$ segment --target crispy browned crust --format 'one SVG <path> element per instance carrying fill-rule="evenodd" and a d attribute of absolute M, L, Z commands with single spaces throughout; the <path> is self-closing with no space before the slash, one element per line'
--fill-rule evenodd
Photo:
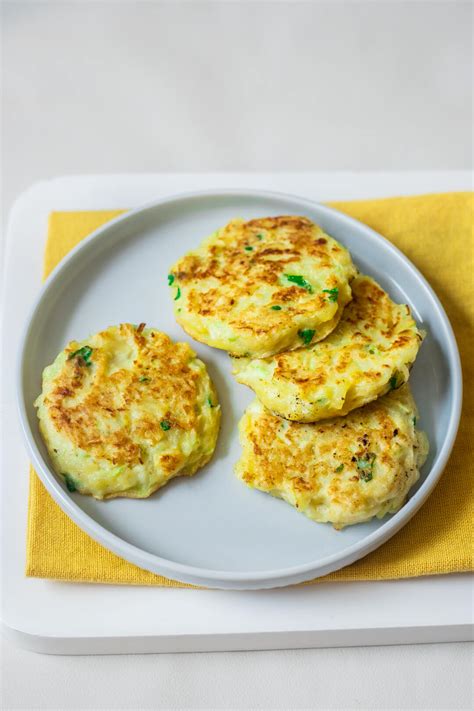
<path fill-rule="evenodd" d="M 199 372 L 188 367 L 195 355 L 186 343 L 174 343 L 163 333 L 156 331 L 146 332 L 129 324 L 122 324 L 116 332 L 108 330 L 97 335 L 100 346 L 93 349 L 93 368 L 89 368 L 81 357 L 67 358 L 53 388 L 43 400 L 55 429 L 76 446 L 93 457 L 109 461 L 111 465 L 132 465 L 142 463 L 143 452 L 137 441 L 145 441 L 151 445 L 157 444 L 165 435 L 159 421 L 166 420 L 173 429 L 190 430 L 196 427 L 199 414 L 194 405 L 198 398 Z M 133 369 L 114 366 L 114 340 L 133 344 Z M 178 455 L 163 454 L 159 465 L 164 471 L 175 472 L 183 462 L 177 460 Z M 148 401 L 166 403 L 159 420 L 153 414 L 147 415 L 143 404 Z M 140 406 L 138 419 L 131 417 L 135 404 Z M 72 355 L 75 348 L 73 343 L 65 352 Z"/>
<path fill-rule="evenodd" d="M 172 286 L 173 294 L 177 296 L 176 287 L 180 288 L 180 301 L 175 303 L 177 320 L 193 337 L 215 346 L 224 348 L 240 356 L 245 349 L 239 342 L 235 344 L 215 342 L 205 331 L 210 320 L 228 326 L 237 338 L 248 339 L 250 351 L 265 349 L 266 336 L 271 346 L 277 330 L 284 334 L 299 322 L 302 328 L 307 319 L 310 325 L 320 317 L 320 324 L 330 322 L 337 310 L 337 304 L 330 302 L 323 290 L 339 287 L 342 306 L 350 299 L 350 290 L 347 285 L 356 273 L 346 250 L 307 218 L 296 216 L 276 216 L 246 221 L 234 220 L 216 233 L 197 250 L 181 258 L 172 268 L 171 273 L 174 279 Z M 284 273 L 300 273 L 302 260 L 306 260 L 307 268 L 318 274 L 325 274 L 323 282 L 311 292 L 291 282 L 281 283 Z M 272 310 L 271 305 L 282 305 L 282 310 Z M 340 273 L 335 266 L 343 264 L 343 269 Z M 281 347 L 267 349 L 277 352 Z"/>
<path fill-rule="evenodd" d="M 248 485 L 284 499 L 316 521 L 331 521 L 338 527 L 366 520 L 382 512 L 401 506 L 410 487 L 419 477 L 419 468 L 426 457 L 427 443 L 415 429 L 414 418 L 417 411 L 407 384 L 402 388 L 367 406 L 354 411 L 347 416 L 312 424 L 304 424 L 286 421 L 272 414 L 257 402 L 253 403 L 244 415 L 239 426 L 243 453 L 236 469 L 238 476 Z"/>
<path fill-rule="evenodd" d="M 408 306 L 395 304 L 384 290 L 370 277 L 359 275 L 351 282 L 352 300 L 345 308 L 338 325 L 327 338 L 306 348 L 280 353 L 266 358 L 234 360 L 234 373 L 238 381 L 251 386 L 265 405 L 277 414 L 292 420 L 310 422 L 344 414 L 403 384 L 408 379 L 410 368 L 416 357 L 424 335 L 417 327 Z"/>

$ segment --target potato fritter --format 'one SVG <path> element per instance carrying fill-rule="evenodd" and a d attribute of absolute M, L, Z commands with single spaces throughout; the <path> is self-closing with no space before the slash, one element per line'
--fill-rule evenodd
<path fill-rule="evenodd" d="M 366 521 L 398 511 L 405 501 L 408 493 L 419 477 L 419 470 L 427 457 L 428 445 L 426 435 L 416 429 L 417 410 L 407 383 L 401 388 L 346 416 L 314 424 L 303 424 L 288 421 L 272 414 L 257 399 L 248 407 L 239 424 L 242 455 L 236 466 L 236 475 L 249 486 L 283 499 L 316 522 L 331 522 L 337 528 Z"/>
<path fill-rule="evenodd" d="M 43 372 L 43 391 L 36 401 L 41 432 L 56 472 L 64 477 L 69 490 L 91 495 L 98 499 L 121 497 L 146 498 L 173 477 L 193 474 L 208 462 L 215 448 L 220 423 L 220 409 L 215 389 L 205 366 L 186 343 L 172 343 L 167 335 L 156 330 L 128 324 L 111 327 L 81 342 L 71 342 Z"/>
<path fill-rule="evenodd" d="M 278 216 L 245 221 L 236 219 L 206 239 L 200 247 L 181 258 L 172 268 L 168 277 L 177 320 L 187 333 L 197 340 L 239 356 L 264 356 L 318 341 L 326 337 L 337 325 L 343 309 L 351 297 L 350 282 L 357 273 L 348 251 L 307 218 L 295 216 Z"/>
<path fill-rule="evenodd" d="M 299 422 L 313 422 L 347 413 L 402 385 L 408 380 L 410 368 L 416 357 L 424 335 L 419 331 L 407 305 L 396 305 L 374 280 L 366 276 L 357 276 L 351 284 L 353 299 L 346 307 L 337 327 L 326 339 L 307 348 L 283 353 L 264 359 L 233 359 L 233 373 L 238 381 L 251 387 L 265 406 L 280 416 Z"/>

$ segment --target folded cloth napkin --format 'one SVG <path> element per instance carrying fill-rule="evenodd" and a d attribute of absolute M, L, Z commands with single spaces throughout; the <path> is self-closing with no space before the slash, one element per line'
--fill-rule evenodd
<path fill-rule="evenodd" d="M 368 225 L 386 237 L 404 252 L 428 279 L 443 303 L 455 331 L 463 362 L 464 382 L 464 406 L 460 429 L 455 447 L 440 482 L 423 507 L 403 529 L 379 549 L 350 566 L 315 581 L 378 580 L 471 571 L 473 567 L 472 533 L 474 456 L 474 441 L 472 427 L 474 419 L 473 262 L 473 221 L 474 195 L 469 192 L 347 202 L 330 203 L 335 207 Z M 66 516 L 49 495 L 35 473 L 31 469 L 28 520 L 26 575 L 67 581 L 188 587 L 179 583 L 140 569 L 113 554 L 91 539 Z M 123 211 L 101 211 L 97 212 L 58 212 L 51 214 L 45 256 L 44 277 L 84 237 Z"/>

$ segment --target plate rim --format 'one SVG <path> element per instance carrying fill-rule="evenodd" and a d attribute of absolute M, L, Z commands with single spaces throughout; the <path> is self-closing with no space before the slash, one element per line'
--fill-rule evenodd
<path fill-rule="evenodd" d="M 310 580 L 342 568 L 367 555 L 387 541 L 407 523 L 426 500 L 440 479 L 455 442 L 460 420 L 462 404 L 462 373 L 460 356 L 454 332 L 443 306 L 430 284 L 407 256 L 387 239 L 365 224 L 334 208 L 310 199 L 283 192 L 241 188 L 184 191 L 154 200 L 122 213 L 95 230 L 71 250 L 55 267 L 44 282 L 31 307 L 21 335 L 16 368 L 17 400 L 22 434 L 33 465 L 43 484 L 61 509 L 90 537 L 120 557 L 151 572 L 185 583 L 225 589 L 260 589 L 284 586 Z M 385 249 L 399 259 L 426 291 L 444 330 L 447 356 L 446 360 L 452 381 L 452 403 L 447 430 L 435 463 L 421 486 L 409 501 L 380 528 L 345 549 L 314 562 L 268 571 L 230 571 L 209 569 L 180 563 L 149 553 L 119 537 L 97 522 L 74 502 L 60 485 L 58 480 L 41 455 L 28 422 L 27 405 L 24 395 L 24 372 L 26 365 L 26 346 L 37 316 L 56 280 L 62 271 L 105 232 L 114 232 L 117 225 L 133 220 L 141 213 L 178 202 L 194 199 L 223 197 L 256 198 L 289 201 L 304 209 L 317 209 L 345 223 L 349 229 L 361 231 L 374 242 L 382 242 Z"/>

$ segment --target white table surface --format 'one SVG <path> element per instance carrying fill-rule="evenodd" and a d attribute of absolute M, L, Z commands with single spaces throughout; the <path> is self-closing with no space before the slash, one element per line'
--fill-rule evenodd
<path fill-rule="evenodd" d="M 64 173 L 130 171 L 370 169 L 457 170 L 471 168 L 470 2 L 333 2 L 192 3 L 176 2 L 14 2 L 2 3 L 4 40 L 2 197 L 5 216 L 16 194 L 36 180 Z M 47 657 L 24 652 L 5 642 L 2 649 L 2 704 L 4 709 L 195 708 L 469 708 L 472 703 L 472 648 L 466 644 L 296 651 L 115 657 Z"/>

